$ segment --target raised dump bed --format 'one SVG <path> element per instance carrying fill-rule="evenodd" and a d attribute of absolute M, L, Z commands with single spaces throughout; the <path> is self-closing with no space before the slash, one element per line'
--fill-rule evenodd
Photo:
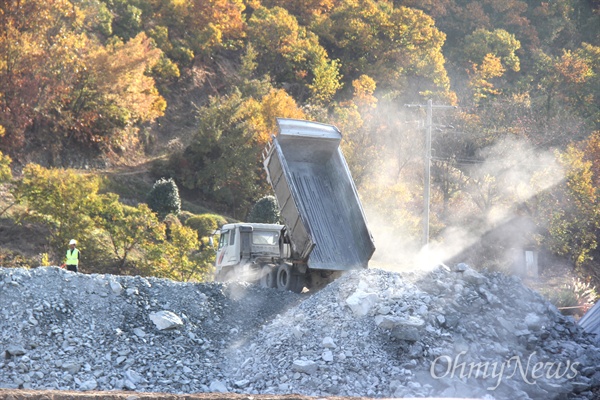
<path fill-rule="evenodd" d="M 372 236 L 368 229 L 363 209 L 349 169 L 340 148 L 342 136 L 340 132 L 335 126 L 309 121 L 277 118 L 279 133 L 274 137 L 272 145 L 268 150 L 264 160 L 265 168 L 279 204 L 280 210 L 291 240 L 291 258 L 297 263 L 306 263 L 310 269 L 339 271 L 366 268 L 375 248 Z"/>

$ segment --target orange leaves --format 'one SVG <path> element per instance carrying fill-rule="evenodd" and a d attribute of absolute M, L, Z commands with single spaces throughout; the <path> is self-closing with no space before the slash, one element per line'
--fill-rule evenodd
<path fill-rule="evenodd" d="M 360 106 L 367 107 L 375 108 L 377 103 L 377 98 L 373 94 L 376 88 L 376 82 L 370 77 L 366 75 L 362 75 L 351 83 L 354 89 L 354 100 L 356 104 Z"/>
<path fill-rule="evenodd" d="M 560 60 L 556 63 L 556 67 L 567 83 L 576 84 L 582 84 L 588 79 L 593 76 L 593 71 L 589 62 L 578 55 L 568 50 L 566 50 Z"/>
<path fill-rule="evenodd" d="M 280 117 L 286 118 L 305 119 L 306 117 L 303 111 L 298 106 L 294 99 L 282 89 L 272 89 L 268 94 L 264 96 L 261 102 L 262 113 L 266 126 L 266 137 L 262 137 L 261 140 L 267 139 L 263 142 L 264 145 L 269 138 L 271 133 L 275 132 L 276 126 L 275 127 L 276 122 L 275 118 Z"/>
<path fill-rule="evenodd" d="M 299 107 L 294 99 L 283 89 L 271 89 L 271 91 L 265 95 L 258 101 L 253 98 L 245 99 L 236 115 L 245 121 L 254 133 L 254 143 L 260 148 L 264 147 L 269 140 L 271 135 L 276 131 L 276 117 L 305 119 L 306 115 Z"/>
<path fill-rule="evenodd" d="M 112 145 L 120 130 L 137 122 L 150 121 L 163 114 L 166 106 L 164 99 L 158 94 L 153 79 L 145 75 L 163 54 L 153 46 L 143 33 L 127 42 L 104 46 L 91 34 L 90 19 L 101 17 L 91 13 L 91 6 L 64 0 L 48 1 L 22 0 L 19 8 L 13 0 L 0 5 L 0 24 L 4 29 L 0 39 L 0 91 L 3 95 L 0 104 L 0 124 L 6 128 L 6 134 L 2 139 L 3 144 L 15 151 L 30 137 L 36 142 L 58 151 L 70 141 L 97 149 Z M 32 22 L 25 20 L 30 17 Z"/>
<path fill-rule="evenodd" d="M 116 43 L 111 49 L 100 48 L 91 56 L 90 65 L 97 77 L 98 90 L 111 100 L 124 109 L 130 110 L 132 119 L 142 121 L 152 120 L 162 115 L 165 109 L 166 105 L 154 86 L 154 80 L 144 74 L 159 60 L 161 54 L 160 50 L 152 48 L 149 40 L 145 34 L 141 33 L 126 43 Z"/>
<path fill-rule="evenodd" d="M 178 12 L 182 13 L 182 20 L 184 25 L 181 33 L 183 37 L 188 31 L 192 37 L 203 40 L 200 42 L 190 43 L 190 45 L 198 46 L 198 50 L 203 51 L 208 51 L 215 48 L 226 46 L 229 41 L 235 42 L 245 36 L 245 25 L 242 13 L 245 8 L 242 0 L 189 0 L 185 1 L 178 1 L 181 5 Z M 173 16 L 178 19 L 178 15 Z"/>
<path fill-rule="evenodd" d="M 469 86 L 473 92 L 474 103 L 477 103 L 483 99 L 487 98 L 491 95 L 498 95 L 501 91 L 495 87 L 491 81 L 489 80 L 502 76 L 505 71 L 499 58 L 491 54 L 487 54 L 484 59 L 481 65 L 473 64 L 470 76 Z"/>

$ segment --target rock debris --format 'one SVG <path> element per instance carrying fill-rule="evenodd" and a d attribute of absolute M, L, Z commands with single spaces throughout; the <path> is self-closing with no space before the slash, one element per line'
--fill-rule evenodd
<path fill-rule="evenodd" d="M 166 279 L 74 273 L 50 266 L 31 269 L 0 269 L 0 387 L 63 390 L 122 390 L 175 393 L 228 392 L 251 394 L 298 394 L 321 396 L 402 397 L 471 397 L 487 399 L 594 399 L 600 397 L 600 351 L 598 338 L 583 331 L 576 323 L 515 278 L 497 273 L 481 273 L 461 263 L 453 269 L 443 266 L 427 273 L 401 274 L 375 269 L 350 272 L 314 294 L 283 292 L 244 283 L 180 283 Z"/>

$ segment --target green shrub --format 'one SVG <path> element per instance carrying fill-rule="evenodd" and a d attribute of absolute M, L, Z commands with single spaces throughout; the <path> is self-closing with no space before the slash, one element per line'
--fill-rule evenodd
<path fill-rule="evenodd" d="M 179 221 L 183 224 L 185 225 L 187 220 L 191 217 L 197 215 L 192 212 L 185 210 L 183 212 L 182 210 L 178 216 Z"/>
<path fill-rule="evenodd" d="M 199 238 L 210 236 L 215 230 L 219 228 L 223 225 L 227 223 L 226 219 L 220 215 L 214 214 L 203 214 L 190 217 L 185 221 L 185 225 L 197 231 Z"/>
<path fill-rule="evenodd" d="M 147 199 L 148 206 L 155 212 L 156 212 L 161 220 L 167 215 L 170 214 L 178 215 L 181 211 L 181 202 L 177 185 L 172 178 L 167 179 L 162 178 L 155 182 L 151 190 L 148 194 Z"/>
<path fill-rule="evenodd" d="M 265 196 L 256 202 L 248 215 L 247 220 L 248 222 L 261 223 L 279 223 L 280 219 L 279 207 L 276 200 L 274 196 Z"/>
<path fill-rule="evenodd" d="M 560 309 L 563 314 L 581 316 L 597 301 L 598 295 L 593 286 L 579 279 L 572 279 L 571 282 L 563 285 L 559 288 L 549 288 L 541 291 L 544 296 L 553 304 Z"/>

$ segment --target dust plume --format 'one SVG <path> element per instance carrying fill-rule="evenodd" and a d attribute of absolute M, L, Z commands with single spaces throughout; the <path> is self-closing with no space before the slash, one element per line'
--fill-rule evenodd
<path fill-rule="evenodd" d="M 372 259 L 371 267 L 399 271 L 428 270 L 465 254 L 481 245 L 482 238 L 491 237 L 496 247 L 496 254 L 486 254 L 487 260 L 480 259 L 477 267 L 508 268 L 514 260 L 514 250 L 530 244 L 535 227 L 527 202 L 535 196 L 559 183 L 564 177 L 564 172 L 552 151 L 536 149 L 524 140 L 511 137 L 505 137 L 482 149 L 471 159 L 452 159 L 451 165 L 453 174 L 446 176 L 459 188 L 444 207 L 440 189 L 443 177 L 432 175 L 431 181 L 430 224 L 429 244 L 424 246 L 423 223 L 423 170 L 422 157 L 413 163 L 414 173 L 395 178 L 381 175 L 382 166 L 360 187 L 363 197 L 363 204 L 377 249 Z M 388 165 L 384 170 L 393 170 L 394 159 L 382 161 L 381 165 Z"/>

